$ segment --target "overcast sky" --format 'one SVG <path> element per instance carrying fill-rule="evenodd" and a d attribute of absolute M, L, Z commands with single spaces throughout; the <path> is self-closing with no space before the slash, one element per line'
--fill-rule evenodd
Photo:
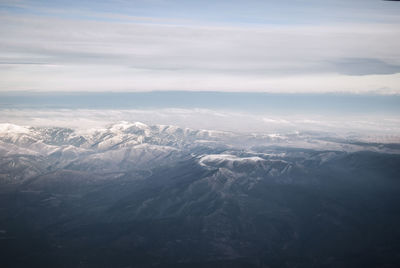
<path fill-rule="evenodd" d="M 248 92 L 301 93 L 321 93 L 328 92 L 400 94 L 400 1 L 363 0 L 347 0 L 235 1 L 191 1 L 167 0 L 117 1 L 54 0 L 48 1 L 0 0 L 0 91 L 141 91 L 164 90 L 198 90 Z"/>

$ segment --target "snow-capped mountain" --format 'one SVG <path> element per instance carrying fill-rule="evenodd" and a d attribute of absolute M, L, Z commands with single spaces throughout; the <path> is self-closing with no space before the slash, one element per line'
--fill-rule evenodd
<path fill-rule="evenodd" d="M 358 257 L 367 253 L 375 259 L 383 258 L 398 261 L 392 253 L 400 250 L 395 238 L 398 234 L 400 193 L 400 157 L 398 144 L 370 142 L 323 133 L 238 133 L 182 128 L 173 126 L 120 122 L 103 128 L 91 129 L 75 129 L 55 127 L 35 127 L 0 124 L 0 247 L 3 240 L 8 243 L 3 249 L 5 262 L 15 263 L 17 255 L 21 267 L 42 266 L 41 253 L 45 251 L 53 267 L 127 267 L 133 263 L 140 267 L 228 267 L 233 259 L 241 267 L 291 267 L 287 261 L 294 258 L 305 267 L 341 267 L 344 259 L 355 266 L 363 265 Z"/>
<path fill-rule="evenodd" d="M 213 163 L 235 167 L 242 165 L 261 165 L 272 158 L 276 161 L 282 161 L 283 157 L 277 157 L 277 147 L 292 148 L 315 149 L 320 151 L 333 150 L 332 155 L 342 151 L 352 152 L 361 150 L 384 151 L 394 152 L 397 148 L 391 148 L 384 144 L 373 144 L 349 142 L 343 139 L 335 139 L 317 134 L 302 133 L 280 134 L 244 134 L 207 130 L 196 130 L 164 125 L 157 125 L 151 126 L 138 122 L 132 123 L 120 122 L 104 128 L 96 129 L 77 130 L 57 127 L 32 127 L 9 124 L 0 124 L 0 143 L 1 165 L 10 172 L 14 170 L 21 173 L 13 178 L 27 179 L 38 175 L 42 172 L 62 169 L 103 172 L 115 172 L 119 173 L 135 169 L 144 169 L 193 158 L 202 166 L 213 166 Z"/>

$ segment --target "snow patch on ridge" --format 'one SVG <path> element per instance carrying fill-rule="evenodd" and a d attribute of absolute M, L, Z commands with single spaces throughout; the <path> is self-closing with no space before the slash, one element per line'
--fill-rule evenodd
<path fill-rule="evenodd" d="M 199 164 L 203 166 L 209 166 L 205 163 L 209 162 L 220 163 L 225 161 L 234 162 L 251 162 L 264 161 L 266 160 L 262 158 L 257 156 L 249 157 L 239 157 L 235 155 L 227 154 L 209 154 L 211 155 L 206 155 L 201 157 L 199 161 Z"/>

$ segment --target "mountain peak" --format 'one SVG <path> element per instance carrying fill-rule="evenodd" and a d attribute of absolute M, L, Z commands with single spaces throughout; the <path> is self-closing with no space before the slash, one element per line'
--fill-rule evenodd
<path fill-rule="evenodd" d="M 145 130 L 149 129 L 149 126 L 145 124 L 140 122 L 136 122 L 132 123 L 125 121 L 121 121 L 117 123 L 110 126 L 109 129 L 112 131 L 126 131 L 131 128 L 135 128 L 143 130 Z"/>

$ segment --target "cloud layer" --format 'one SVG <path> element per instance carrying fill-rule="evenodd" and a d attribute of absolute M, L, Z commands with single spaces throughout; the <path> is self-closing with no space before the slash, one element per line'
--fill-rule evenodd
<path fill-rule="evenodd" d="M 16 13 L 7 9 L 3 10 L 0 19 L 0 91 L 25 90 L 50 91 L 126 91 L 181 90 L 246 91 L 281 92 L 357 92 L 400 93 L 400 27 L 396 21 L 374 22 L 335 22 L 321 26 L 313 24 L 246 24 L 238 25 L 234 23 L 186 22 L 181 17 L 174 21 L 170 18 L 129 16 L 118 13 L 85 13 L 85 9 L 66 17 L 58 5 L 41 11 L 40 15 L 29 12 Z M 32 9 L 29 5 L 23 11 Z"/>

